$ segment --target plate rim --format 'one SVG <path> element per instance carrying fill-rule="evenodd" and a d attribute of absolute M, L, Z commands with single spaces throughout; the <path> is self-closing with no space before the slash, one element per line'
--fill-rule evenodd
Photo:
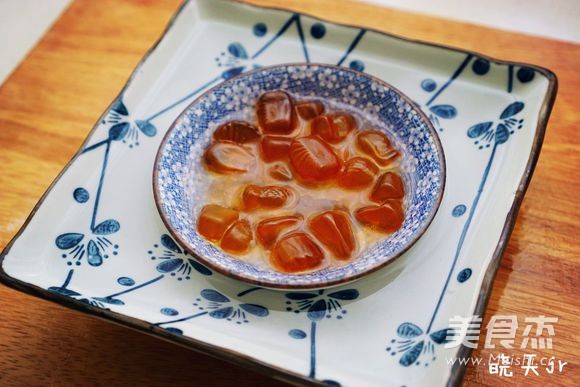
<path fill-rule="evenodd" d="M 88 305 L 74 299 L 52 293 L 48 290 L 10 276 L 4 270 L 3 263 L 12 246 L 25 230 L 39 208 L 56 185 L 85 148 L 104 117 L 131 84 L 145 63 L 170 31 L 179 16 L 191 0 L 182 0 L 158 38 L 138 62 L 120 91 L 96 121 L 77 151 L 58 174 L 42 195 L 18 231 L 10 240 L 0 254 L 0 282 L 8 287 L 89 315 L 115 323 L 218 358 L 262 373 L 271 377 L 293 383 L 304 383 L 323 386 L 322 382 L 308 378 L 304 375 L 266 363 L 247 355 L 188 337 L 174 335 L 140 319 Z M 473 313 L 483 316 L 487 308 L 493 283 L 502 257 L 516 222 L 517 216 L 539 158 L 549 118 L 554 106 L 558 88 L 558 78 L 554 72 L 544 67 L 524 62 L 503 60 L 462 48 L 410 38 L 354 24 L 336 22 L 304 12 L 273 6 L 266 6 L 246 3 L 241 0 L 223 0 L 249 8 L 293 12 L 317 20 L 344 27 L 360 28 L 405 42 L 430 47 L 434 47 L 457 53 L 475 55 L 496 64 L 528 67 L 542 74 L 549 81 L 536 122 L 536 132 L 527 162 L 497 244 L 485 273 Z M 446 386 L 460 386 L 467 366 L 456 363 L 452 368 Z M 469 357 L 474 349 L 462 345 L 456 357 Z"/>
<path fill-rule="evenodd" d="M 152 180 L 154 203 L 165 226 L 171 235 L 190 255 L 203 264 L 225 276 L 251 285 L 258 286 L 274 290 L 296 290 L 300 291 L 325 289 L 352 283 L 388 266 L 398 259 L 416 244 L 423 236 L 430 227 L 438 212 L 445 192 L 447 171 L 445 153 L 438 133 L 433 124 L 422 109 L 407 95 L 391 84 L 373 75 L 340 66 L 315 62 L 290 62 L 264 66 L 241 74 L 221 82 L 205 91 L 184 108 L 175 119 L 168 129 L 159 145 L 153 165 Z M 170 222 L 170 217 L 165 211 L 161 197 L 159 183 L 159 173 L 161 161 L 168 142 L 171 136 L 177 129 L 179 122 L 186 118 L 188 113 L 196 103 L 227 83 L 235 82 L 245 76 L 253 75 L 262 71 L 270 71 L 290 67 L 312 67 L 316 66 L 337 71 L 346 71 L 374 82 L 392 91 L 408 104 L 412 110 L 418 114 L 432 136 L 435 147 L 439 155 L 438 159 L 441 172 L 441 182 L 437 194 L 437 199 L 429 212 L 426 220 L 404 248 L 379 263 L 353 275 L 332 280 L 328 280 L 315 284 L 280 283 L 269 280 L 263 280 L 247 277 L 241 274 L 231 273 L 222 267 L 205 258 L 198 255 Z"/>

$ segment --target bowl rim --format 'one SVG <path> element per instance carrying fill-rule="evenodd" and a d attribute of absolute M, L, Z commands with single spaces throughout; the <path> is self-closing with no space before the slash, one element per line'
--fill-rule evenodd
<path fill-rule="evenodd" d="M 171 235 L 189 255 L 206 266 L 227 277 L 257 286 L 275 290 L 310 290 L 328 288 L 346 284 L 360 279 L 389 265 L 399 258 L 418 242 L 432 223 L 440 207 L 445 192 L 447 171 L 445 154 L 437 131 L 426 114 L 411 98 L 389 83 L 373 75 L 342 66 L 315 62 L 290 62 L 260 67 L 240 74 L 225 80 L 210 88 L 190 102 L 178 115 L 169 127 L 159 145 L 153 166 L 152 180 L 154 201 L 162 221 Z M 201 256 L 191 249 L 188 242 L 174 228 L 169 221 L 161 200 L 158 180 L 159 174 L 159 167 L 164 150 L 169 139 L 179 122 L 197 101 L 212 93 L 226 83 L 233 82 L 237 80 L 259 72 L 285 68 L 290 67 L 321 67 L 330 69 L 334 71 L 345 71 L 353 73 L 358 77 L 363 77 L 371 80 L 393 91 L 406 102 L 417 112 L 427 127 L 432 136 L 434 144 L 438 152 L 441 169 L 441 181 L 435 202 L 422 226 L 413 236 L 406 246 L 394 254 L 386 257 L 377 264 L 370 266 L 361 272 L 355 273 L 336 279 L 323 281 L 315 283 L 283 283 L 251 277 L 229 271 L 216 264 L 210 259 Z"/>

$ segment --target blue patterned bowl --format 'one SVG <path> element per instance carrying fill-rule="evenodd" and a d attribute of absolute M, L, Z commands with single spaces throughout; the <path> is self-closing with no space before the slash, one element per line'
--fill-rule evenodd
<path fill-rule="evenodd" d="M 309 289 L 333 286 L 354 280 L 385 266 L 410 248 L 424 232 L 433 219 L 441 201 L 445 179 L 445 164 L 443 151 L 437 133 L 428 119 L 410 99 L 393 87 L 378 79 L 360 72 L 340 67 L 318 64 L 289 64 L 257 69 L 226 81 L 208 91 L 188 106 L 172 125 L 160 146 L 154 168 L 153 184 L 156 204 L 163 220 L 171 233 L 188 252 L 202 263 L 227 276 L 269 288 L 296 289 Z M 344 266 L 329 268 L 306 274 L 286 274 L 230 256 L 214 246 L 197 233 L 195 215 L 203 205 L 203 188 L 207 189 L 207 175 L 200 160 L 203 152 L 211 140 L 216 124 L 240 114 L 252 114 L 256 100 L 264 92 L 277 89 L 287 90 L 295 95 L 322 97 L 332 103 L 347 104 L 365 113 L 365 119 L 375 123 L 378 129 L 386 131 L 403 155 L 402 171 L 406 186 L 406 211 L 403 226 L 397 231 L 369 247 L 358 257 Z"/>

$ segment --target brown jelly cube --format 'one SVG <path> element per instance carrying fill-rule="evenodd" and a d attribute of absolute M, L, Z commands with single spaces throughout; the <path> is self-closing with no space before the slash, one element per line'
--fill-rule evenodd
<path fill-rule="evenodd" d="M 247 211 L 252 211 L 258 209 L 273 209 L 285 206 L 292 197 L 293 193 L 291 189 L 287 187 L 271 185 L 267 186 L 248 185 L 245 188 L 242 195 L 243 208 Z"/>
<path fill-rule="evenodd" d="M 260 146 L 261 153 L 263 161 L 270 162 L 287 159 L 291 143 L 294 139 L 287 137 L 266 135 L 262 138 Z"/>
<path fill-rule="evenodd" d="M 239 215 L 238 211 L 217 205 L 211 204 L 203 207 L 200 213 L 197 224 L 197 229 L 200 234 L 207 239 L 213 241 L 217 241 L 221 239 L 224 233 L 232 223 L 238 220 Z"/>
<path fill-rule="evenodd" d="M 257 240 L 266 248 L 270 248 L 276 241 L 282 232 L 296 229 L 301 223 L 303 219 L 301 215 L 294 215 L 290 216 L 283 216 L 266 219 L 259 222 L 256 229 Z"/>
<path fill-rule="evenodd" d="M 218 140 L 231 141 L 240 144 L 252 142 L 260 138 L 260 133 L 254 125 L 244 121 L 230 121 L 219 126 L 213 134 L 213 139 Z"/>
<path fill-rule="evenodd" d="M 378 203 L 382 203 L 389 199 L 402 199 L 404 196 L 404 185 L 402 180 L 400 176 L 393 172 L 387 172 L 380 176 L 375 185 L 370 195 L 371 200 Z"/>
<path fill-rule="evenodd" d="M 345 163 L 337 179 L 338 185 L 345 189 L 354 190 L 366 188 L 372 184 L 379 169 L 371 160 L 361 157 L 354 157 Z"/>
<path fill-rule="evenodd" d="M 358 209 L 355 213 L 356 219 L 362 224 L 377 231 L 384 233 L 392 233 L 399 229 L 403 223 L 404 219 L 403 211 L 400 202 L 392 201 L 388 201 L 380 206 L 374 205 L 365 207 Z"/>
<path fill-rule="evenodd" d="M 296 139 L 292 142 L 289 153 L 291 164 L 295 173 L 301 181 L 307 184 L 316 184 L 332 180 L 340 170 L 341 166 L 340 160 L 336 155 L 331 147 L 316 136 L 309 136 Z"/>
<path fill-rule="evenodd" d="M 379 131 L 374 130 L 370 131 L 364 131 L 358 134 L 357 139 L 357 146 L 361 151 L 371 157 L 381 166 L 387 166 L 395 160 L 399 156 L 399 152 L 393 148 L 389 139 L 385 134 Z"/>
<path fill-rule="evenodd" d="M 303 119 L 308 121 L 313 119 L 318 116 L 324 113 L 325 109 L 324 104 L 317 100 L 309 100 L 305 101 L 295 102 L 295 108 L 297 115 Z"/>
<path fill-rule="evenodd" d="M 217 141 L 210 145 L 204 154 L 204 162 L 208 170 L 221 174 L 244 173 L 250 170 L 255 162 L 254 157 L 251 151 L 235 143 L 227 141 Z"/>
<path fill-rule="evenodd" d="M 258 100 L 256 110 L 259 125 L 264 134 L 290 134 L 294 129 L 294 112 L 292 99 L 287 93 L 279 90 L 263 93 Z"/>
<path fill-rule="evenodd" d="M 223 250 L 230 253 L 241 254 L 248 251 L 251 243 L 253 239 L 252 230 L 247 220 L 236 220 L 225 232 L 220 245 Z"/>
<path fill-rule="evenodd" d="M 352 230 L 351 223 L 347 214 L 341 211 L 331 210 L 319 214 L 312 218 L 309 223 L 309 228 L 313 235 L 329 249 L 337 259 L 349 259 L 352 255 L 356 248 L 356 241 Z"/>
<path fill-rule="evenodd" d="M 320 247 L 305 233 L 297 232 L 283 236 L 275 245 L 270 256 L 270 262 L 279 271 L 290 273 L 296 273 L 311 270 L 319 267 L 323 260 L 324 254 Z"/>
<path fill-rule="evenodd" d="M 311 122 L 311 134 L 319 136 L 326 141 L 334 144 L 343 141 L 352 130 L 356 128 L 356 121 L 352 115 L 348 113 L 335 113 L 331 114 L 328 114 L 317 117 Z"/>

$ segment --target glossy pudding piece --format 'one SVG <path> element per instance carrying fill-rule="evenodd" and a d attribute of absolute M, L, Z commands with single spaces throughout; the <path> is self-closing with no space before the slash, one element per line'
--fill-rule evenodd
<path fill-rule="evenodd" d="M 316 185 L 333 180 L 340 170 L 341 166 L 341 161 L 332 148 L 318 136 L 307 136 L 293 140 L 289 150 L 289 156 L 291 165 L 297 176 L 302 183 L 310 185 Z"/>
<path fill-rule="evenodd" d="M 369 243 L 397 231 L 403 224 L 405 216 L 405 183 L 398 169 L 401 155 L 385 133 L 365 124 L 362 118 L 344 108 L 335 108 L 321 99 L 301 99 L 278 89 L 259 96 L 255 109 L 255 121 L 236 120 L 220 123 L 214 132 L 212 141 L 203 154 L 203 163 L 212 180 L 221 187 L 221 191 L 209 192 L 207 201 L 197 216 L 197 230 L 200 235 L 227 253 L 244 260 L 256 255 L 277 271 L 297 274 L 315 271 L 330 266 L 343 264 L 355 259 Z"/>

